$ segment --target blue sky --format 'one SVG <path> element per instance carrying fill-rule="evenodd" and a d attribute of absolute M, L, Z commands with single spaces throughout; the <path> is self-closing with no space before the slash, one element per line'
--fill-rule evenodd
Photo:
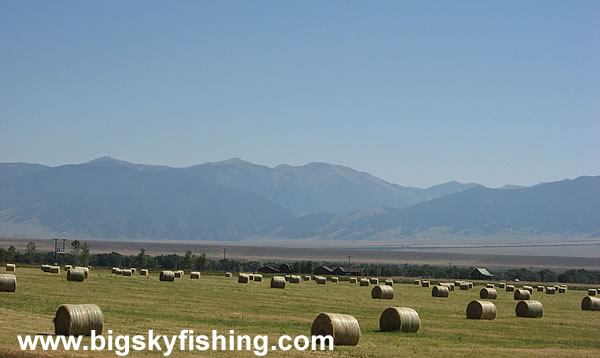
<path fill-rule="evenodd" d="M 527 185 L 582 175 L 600 175 L 600 1 L 457 1 L 402 2 L 317 1 L 287 2 L 272 1 L 166 2 L 136 1 L 1 1 L 0 9 L 0 162 L 35 162 L 51 165 L 82 162 L 106 155 L 133 162 L 182 166 L 237 157 L 270 167 L 282 163 L 300 165 L 315 161 L 347 165 L 398 184 L 423 187 L 451 180 L 498 186 L 508 183 Z"/>

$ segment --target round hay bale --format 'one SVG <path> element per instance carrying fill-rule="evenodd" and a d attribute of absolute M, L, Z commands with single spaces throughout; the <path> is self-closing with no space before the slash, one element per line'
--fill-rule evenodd
<path fill-rule="evenodd" d="M 544 290 L 544 286 L 539 286 L 538 284 L 537 289 L 538 292 L 543 292 Z"/>
<path fill-rule="evenodd" d="M 568 290 L 564 287 L 559 287 L 558 292 L 559 293 L 566 293 L 567 291 Z"/>
<path fill-rule="evenodd" d="M 480 298 L 483 299 L 496 299 L 497 297 L 497 291 L 493 288 L 482 288 L 480 291 Z"/>
<path fill-rule="evenodd" d="M 500 288 L 504 289 L 506 285 L 505 283 L 499 283 L 499 288 Z"/>
<path fill-rule="evenodd" d="M 466 283 L 468 284 L 469 289 L 472 289 L 473 287 L 473 283 L 471 282 Z"/>
<path fill-rule="evenodd" d="M 323 285 L 327 283 L 326 277 L 319 276 L 315 276 L 315 279 L 314 279 L 317 284 L 323 284 Z"/>
<path fill-rule="evenodd" d="M 17 280 L 15 275 L 11 274 L 0 274 L 0 292 L 16 292 L 17 286 Z"/>
<path fill-rule="evenodd" d="M 553 287 L 546 287 L 546 294 L 554 294 L 556 293 L 556 289 Z"/>
<path fill-rule="evenodd" d="M 517 303 L 516 310 L 516 315 L 519 317 L 538 318 L 543 316 L 543 306 L 541 302 L 533 300 L 527 300 L 525 301 L 521 301 Z"/>
<path fill-rule="evenodd" d="M 261 282 L 263 281 L 263 277 L 262 274 L 254 274 L 254 281 L 257 282 Z"/>
<path fill-rule="evenodd" d="M 114 274 L 116 274 L 118 269 L 120 269 L 116 267 L 112 267 L 111 273 Z"/>
<path fill-rule="evenodd" d="M 338 277 L 331 277 L 331 282 L 334 283 L 338 283 L 339 280 Z"/>
<path fill-rule="evenodd" d="M 176 270 L 178 271 L 173 271 L 175 279 L 176 278 L 181 278 L 182 276 L 182 274 L 180 270 Z"/>
<path fill-rule="evenodd" d="M 581 306 L 582 310 L 585 310 L 600 311 L 600 298 L 596 297 L 593 297 L 588 296 L 584 297 L 581 303 Z"/>
<path fill-rule="evenodd" d="M 448 297 L 449 295 L 449 288 L 445 286 L 435 285 L 437 286 L 433 286 L 432 291 L 432 297 Z"/>
<path fill-rule="evenodd" d="M 358 282 L 356 277 L 352 277 L 350 278 L 349 279 L 349 283 L 354 284 L 356 284 Z"/>
<path fill-rule="evenodd" d="M 226 278 L 231 278 L 232 277 L 232 273 L 230 272 L 226 272 L 225 275 Z"/>
<path fill-rule="evenodd" d="M 254 274 L 248 274 L 249 281 L 254 281 Z"/>
<path fill-rule="evenodd" d="M 295 275 L 291 275 L 290 277 L 290 281 L 288 282 L 295 284 L 299 284 L 301 281 L 301 276 Z"/>
<path fill-rule="evenodd" d="M 9 272 L 14 272 L 16 269 L 16 265 L 14 264 L 6 264 L 6 271 Z"/>
<path fill-rule="evenodd" d="M 71 269 L 67 271 L 67 280 L 70 281 L 83 282 L 85 279 L 85 271 L 77 269 Z"/>
<path fill-rule="evenodd" d="M 460 281 L 454 281 L 455 286 L 461 287 L 459 286 L 464 282 Z"/>
<path fill-rule="evenodd" d="M 490 283 L 488 284 L 486 284 L 486 288 L 494 288 L 495 287 L 494 284 Z"/>
<path fill-rule="evenodd" d="M 455 284 L 453 283 L 440 283 L 441 286 L 444 286 L 449 288 L 449 291 L 454 291 L 455 287 Z"/>
<path fill-rule="evenodd" d="M 430 287 L 430 281 L 421 281 L 421 286 L 424 287 Z"/>
<path fill-rule="evenodd" d="M 597 293 L 596 289 L 588 289 L 588 295 L 591 296 L 596 296 L 597 294 Z"/>
<path fill-rule="evenodd" d="M 372 299 L 393 299 L 394 295 L 394 291 L 392 287 L 384 285 L 378 285 L 374 287 L 373 288 L 371 293 Z"/>
<path fill-rule="evenodd" d="M 122 272 L 122 276 L 131 277 L 133 273 L 130 269 L 123 269 Z"/>
<path fill-rule="evenodd" d="M 82 270 L 84 271 L 85 275 L 85 279 L 88 279 L 90 269 L 87 267 L 75 267 L 75 269 Z"/>
<path fill-rule="evenodd" d="M 140 271 L 140 275 L 143 276 L 148 276 L 149 274 L 149 273 L 148 269 L 141 269 Z"/>
<path fill-rule="evenodd" d="M 91 335 L 91 331 L 94 330 L 96 335 L 101 335 L 103 330 L 103 316 L 102 312 L 98 306 L 94 304 L 80 304 L 76 305 L 64 304 L 58 307 L 54 321 L 56 335 L 63 335 L 76 336 L 83 335 L 87 336 Z"/>
<path fill-rule="evenodd" d="M 468 283 L 463 282 L 463 283 L 460 284 L 460 290 L 468 290 L 469 288 Z"/>
<path fill-rule="evenodd" d="M 528 290 L 522 289 L 516 289 L 513 296 L 514 298 L 514 300 L 530 300 L 531 296 L 531 294 Z"/>
<path fill-rule="evenodd" d="M 238 276 L 238 283 L 249 283 L 249 275 L 247 274 L 240 273 Z"/>
<path fill-rule="evenodd" d="M 49 270 L 50 273 L 59 274 L 60 274 L 60 267 L 58 266 L 51 266 Z"/>
<path fill-rule="evenodd" d="M 136 268 L 130 268 L 130 269 L 132 272 L 132 274 L 134 274 L 138 271 L 137 270 Z"/>
<path fill-rule="evenodd" d="M 392 279 L 386 279 L 385 281 L 385 285 L 389 286 L 393 286 L 394 282 Z"/>
<path fill-rule="evenodd" d="M 161 271 L 160 274 L 159 278 L 161 282 L 162 281 L 173 282 L 175 279 L 175 273 L 172 271 Z"/>
<path fill-rule="evenodd" d="M 190 279 L 200 279 L 201 275 L 201 273 L 199 272 L 190 272 Z"/>
<path fill-rule="evenodd" d="M 369 278 L 369 283 L 371 284 L 378 285 L 379 283 L 379 279 L 377 278 Z"/>
<path fill-rule="evenodd" d="M 71 265 L 64 265 L 64 270 L 66 271 L 71 269 L 74 267 Z"/>
<path fill-rule="evenodd" d="M 523 286 L 523 290 L 524 289 L 530 292 L 531 295 L 533 292 L 533 287 L 531 286 Z"/>
<path fill-rule="evenodd" d="M 48 272 L 50 271 L 50 267 L 52 266 L 46 264 L 42 264 L 44 265 L 41 265 L 41 270 L 44 272 Z"/>
<path fill-rule="evenodd" d="M 116 275 L 122 276 L 123 270 L 121 269 L 117 269 L 115 272 Z"/>
<path fill-rule="evenodd" d="M 270 287 L 273 288 L 278 288 L 282 289 L 285 288 L 286 284 L 286 282 L 285 277 L 277 276 L 273 277 L 272 276 Z"/>
<path fill-rule="evenodd" d="M 515 290 L 515 286 L 513 285 L 506 285 L 506 292 L 514 292 Z"/>
<path fill-rule="evenodd" d="M 413 281 L 414 285 L 420 285 L 421 284 L 421 280 L 416 279 Z"/>
<path fill-rule="evenodd" d="M 314 320 L 311 327 L 311 335 L 315 336 L 319 335 L 322 336 L 332 336 L 334 341 L 334 346 L 343 345 L 347 345 L 356 346 L 360 340 L 361 334 L 360 327 L 357 320 L 353 316 L 345 314 L 327 313 L 320 313 Z"/>
<path fill-rule="evenodd" d="M 312 280 L 311 276 L 307 275 L 306 274 L 303 278 L 304 281 L 310 281 Z"/>
<path fill-rule="evenodd" d="M 487 301 L 473 300 L 468 305 L 466 310 L 467 318 L 470 319 L 479 319 L 494 320 L 496 316 L 496 306 L 491 302 Z M 485 287 L 482 291 L 486 289 Z"/>
<path fill-rule="evenodd" d="M 390 331 L 411 332 L 413 333 L 419 331 L 421 323 L 419 315 L 414 309 L 406 307 L 389 307 L 382 312 L 379 322 L 381 331 Z"/>
<path fill-rule="evenodd" d="M 359 285 L 362 286 L 369 286 L 369 280 L 365 278 L 361 278 L 360 283 Z"/>
<path fill-rule="evenodd" d="M 291 277 L 291 275 L 284 275 L 284 278 L 286 282 L 289 282 Z"/>

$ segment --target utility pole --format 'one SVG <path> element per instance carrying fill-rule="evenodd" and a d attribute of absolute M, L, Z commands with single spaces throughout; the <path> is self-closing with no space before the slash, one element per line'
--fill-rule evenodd
<path fill-rule="evenodd" d="M 530 267 L 531 274 L 530 279 L 530 285 L 532 285 L 532 281 L 531 281 L 533 277 L 533 268 L 531 265 Z"/>
<path fill-rule="evenodd" d="M 347 256 L 348 258 L 348 264 L 350 267 L 351 263 L 351 257 L 353 256 L 349 255 Z"/>
<path fill-rule="evenodd" d="M 65 250 L 65 245 L 66 239 L 53 239 L 55 244 L 55 264 L 57 264 L 57 257 L 59 253 L 62 254 L 64 254 Z M 61 241 L 61 244 L 59 244 L 59 241 Z"/>
<path fill-rule="evenodd" d="M 225 262 L 226 258 L 226 248 L 223 248 L 223 259 Z"/>

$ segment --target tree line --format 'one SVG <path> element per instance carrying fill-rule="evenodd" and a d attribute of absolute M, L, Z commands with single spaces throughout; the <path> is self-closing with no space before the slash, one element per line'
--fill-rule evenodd
<path fill-rule="evenodd" d="M 207 259 L 205 252 L 198 255 L 189 250 L 182 256 L 175 254 L 151 256 L 142 248 L 137 255 L 123 255 L 116 252 L 95 254 L 90 254 L 90 249 L 87 243 L 74 240 L 71 244 L 71 251 L 57 256 L 54 252 L 37 252 L 34 242 L 28 242 L 25 252 L 21 253 L 12 245 L 7 249 L 0 248 L 0 262 L 7 263 L 48 264 L 73 264 L 79 266 L 118 267 L 130 267 L 154 269 L 175 269 L 207 271 L 254 272 L 263 265 L 278 267 L 282 262 L 237 261 L 229 259 L 215 260 Z M 367 276 L 396 276 L 433 278 L 453 280 L 470 279 L 474 267 L 469 267 L 397 264 L 362 264 L 357 266 L 363 268 Z M 546 269 L 537 271 L 523 268 L 494 271 L 497 280 L 506 281 L 513 281 L 517 279 L 521 281 L 575 283 L 600 283 L 600 271 L 593 271 L 582 269 L 574 269 L 559 273 Z M 347 266 L 343 263 L 335 262 L 298 261 L 293 263 L 286 262 L 291 266 L 295 273 L 304 274 L 312 274 L 315 268 L 324 265 L 334 268 L 340 266 Z"/>

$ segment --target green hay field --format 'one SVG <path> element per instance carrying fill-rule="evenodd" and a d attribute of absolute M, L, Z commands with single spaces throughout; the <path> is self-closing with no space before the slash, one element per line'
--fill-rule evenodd
<path fill-rule="evenodd" d="M 269 335 L 271 345 L 282 335 L 310 335 L 311 322 L 319 312 L 347 313 L 357 318 L 362 329 L 362 337 L 357 347 L 339 346 L 332 352 L 268 352 L 267 357 L 297 357 L 317 356 L 347 357 L 460 356 L 468 357 L 483 356 L 597 356 L 600 352 L 600 312 L 581 311 L 580 303 L 587 291 L 570 289 L 566 294 L 549 295 L 534 291 L 532 297 L 544 304 L 544 317 L 540 319 L 517 318 L 515 314 L 516 303 L 511 292 L 498 288 L 498 299 L 493 300 L 497 308 L 497 318 L 492 321 L 466 320 L 465 309 L 470 301 L 479 297 L 480 284 L 468 291 L 455 290 L 446 298 L 431 298 L 431 288 L 424 288 L 407 283 L 394 284 L 394 300 L 373 300 L 370 295 L 372 286 L 364 287 L 344 281 L 319 286 L 314 282 L 288 283 L 285 289 L 271 289 L 268 276 L 263 282 L 237 283 L 237 277 L 227 278 L 221 275 L 203 275 L 200 280 L 189 280 L 189 273 L 174 282 L 159 282 L 158 272 L 151 272 L 149 277 L 140 276 L 124 277 L 113 275 L 106 269 L 94 269 L 86 282 L 68 282 L 64 270 L 60 275 L 44 273 L 37 268 L 18 267 L 16 273 L 18 284 L 17 293 L 0 292 L 0 357 L 115 357 L 115 352 L 70 352 L 24 353 L 19 350 L 16 335 L 51 334 L 55 331 L 52 320 L 58 306 L 65 303 L 93 303 L 99 305 L 104 314 L 105 332 L 111 328 L 114 334 L 145 335 L 150 328 L 159 334 L 176 335 L 183 329 L 192 329 L 197 334 L 210 334 L 213 329 L 226 336 L 231 328 L 236 334 Z M 414 308 L 422 319 L 419 333 L 409 334 L 379 332 L 378 320 L 382 311 L 389 306 L 404 306 Z M 253 357 L 253 352 L 175 352 L 172 357 L 196 356 Z M 160 352 L 131 352 L 130 356 L 163 356 Z"/>

